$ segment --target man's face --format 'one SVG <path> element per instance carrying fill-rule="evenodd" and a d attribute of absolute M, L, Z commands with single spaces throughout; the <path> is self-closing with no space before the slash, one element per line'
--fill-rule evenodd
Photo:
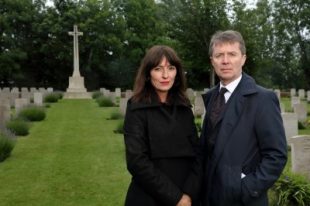
<path fill-rule="evenodd" d="M 242 71 L 242 67 L 244 64 L 246 59 L 246 55 L 242 54 L 238 42 L 225 42 L 223 43 L 218 43 L 213 46 L 213 53 L 211 57 L 210 58 L 215 71 L 218 76 L 223 84 L 226 85 L 238 78 L 241 75 Z"/>

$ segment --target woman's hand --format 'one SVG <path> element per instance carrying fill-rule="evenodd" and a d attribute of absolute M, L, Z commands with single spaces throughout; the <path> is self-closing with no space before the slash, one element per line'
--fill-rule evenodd
<path fill-rule="evenodd" d="M 177 204 L 176 206 L 191 206 L 191 199 L 188 195 L 184 194 L 183 194 L 182 198 L 180 200 Z"/>

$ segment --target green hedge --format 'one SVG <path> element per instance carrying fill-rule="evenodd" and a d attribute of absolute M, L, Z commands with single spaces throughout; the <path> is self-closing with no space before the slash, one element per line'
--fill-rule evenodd
<path fill-rule="evenodd" d="M 99 97 L 103 96 L 103 95 L 100 91 L 96 91 L 92 93 L 92 97 L 93 99 L 97 99 Z"/>
<path fill-rule="evenodd" d="M 0 133 L 0 162 L 4 161 L 6 158 L 10 156 L 11 152 L 13 149 L 15 145 L 16 141 L 14 134 L 9 131 L 5 130 L 1 130 Z"/>
<path fill-rule="evenodd" d="M 46 116 L 45 111 L 43 107 L 35 106 L 30 106 L 22 109 L 18 114 L 18 118 L 30 121 L 39 121 L 44 120 Z"/>
<path fill-rule="evenodd" d="M 119 112 L 112 112 L 110 116 L 109 120 L 113 120 L 122 119 L 125 117 Z"/>
<path fill-rule="evenodd" d="M 114 129 L 114 133 L 116 133 L 123 134 L 124 132 L 124 128 L 123 130 L 124 125 L 124 121 L 122 121 L 118 122 L 118 123 L 115 130 Z"/>
<path fill-rule="evenodd" d="M 25 121 L 21 119 L 13 119 L 9 121 L 6 124 L 7 129 L 8 129 L 14 133 L 15 135 L 24 136 L 28 135 L 29 133 L 29 126 L 28 122 Z"/>
<path fill-rule="evenodd" d="M 60 92 L 52 92 L 54 93 L 47 94 L 44 98 L 44 102 L 47 103 L 53 103 L 58 102 L 58 100 L 63 98 L 63 94 Z"/>
<path fill-rule="evenodd" d="M 113 107 L 114 105 L 114 104 L 111 99 L 108 98 L 103 96 L 101 96 L 96 99 L 96 100 L 99 106 L 102 107 Z"/>

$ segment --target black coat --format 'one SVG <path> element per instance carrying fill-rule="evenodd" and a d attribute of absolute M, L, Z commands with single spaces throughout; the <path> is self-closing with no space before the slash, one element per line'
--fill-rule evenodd
<path fill-rule="evenodd" d="M 201 173 L 201 169 L 197 154 L 199 142 L 196 131 L 193 114 L 191 108 L 180 104 L 175 104 L 168 109 L 164 108 L 163 104 L 156 102 L 149 104 L 137 103 L 133 103 L 129 100 L 127 106 L 124 128 L 124 132 L 126 152 L 127 167 L 132 176 L 132 180 L 128 190 L 125 202 L 125 206 L 175 206 L 182 196 L 183 193 L 189 194 L 193 200 L 197 197 L 200 187 L 201 181 L 200 177 Z"/>
<path fill-rule="evenodd" d="M 202 194 L 203 200 L 203 205 L 208 206 L 268 206 L 267 191 L 279 177 L 286 163 L 287 157 L 287 153 L 286 140 L 280 111 L 279 102 L 274 92 L 268 90 L 256 85 L 255 81 L 249 76 L 243 73 L 242 79 L 226 104 L 226 108 L 221 120 L 213 152 L 211 157 L 206 157 L 205 168 L 204 189 Z M 208 132 L 211 129 L 207 127 L 209 119 L 208 115 L 210 112 L 215 94 L 219 87 L 219 86 L 209 91 L 204 97 L 206 108 L 206 116 L 201 137 L 205 144 L 208 140 Z M 241 179 L 241 173 L 247 175 Z M 208 150 L 203 153 L 207 154 Z"/>

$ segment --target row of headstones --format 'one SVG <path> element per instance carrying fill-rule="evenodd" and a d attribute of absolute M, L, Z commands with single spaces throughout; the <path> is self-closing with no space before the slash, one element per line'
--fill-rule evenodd
<path fill-rule="evenodd" d="M 47 92 L 53 92 L 53 88 L 51 87 L 46 88 L 42 87 L 39 88 L 31 87 L 28 89 L 27 87 L 23 87 L 19 89 L 18 87 L 13 87 L 12 89 L 8 87 L 3 87 L 5 88 L 0 88 L 0 93 L 3 92 L 7 93 L 12 92 L 12 93 L 17 92 L 44 92 L 42 93 Z"/>
<path fill-rule="evenodd" d="M 303 122 L 307 120 L 307 105 L 303 102 L 301 101 L 305 99 L 305 90 L 303 89 L 299 89 L 298 92 L 298 96 L 296 96 L 296 89 L 291 89 L 290 93 L 290 97 L 291 109 L 292 109 L 295 114 L 296 112 L 299 121 Z M 279 100 L 281 99 L 281 91 L 277 89 L 273 91 L 276 93 L 276 94 Z M 310 102 L 310 91 L 307 91 L 307 97 L 306 102 Z M 285 109 L 283 104 L 281 104 L 281 111 L 285 113 Z"/>
<path fill-rule="evenodd" d="M 208 91 L 208 87 L 202 91 L 194 91 L 193 89 L 189 88 L 187 90 L 187 94 L 189 98 L 193 104 L 193 112 L 195 116 L 203 116 L 205 112 L 205 108 L 203 100 L 201 94 L 202 94 Z M 298 97 L 293 97 L 291 101 L 292 109 L 293 107 L 293 112 L 296 113 L 297 117 L 297 121 L 305 121 L 307 118 L 307 106 L 303 103 L 302 103 Z M 126 110 L 126 104 L 128 100 L 131 96 L 132 95 L 132 91 L 130 90 L 126 90 L 125 95 L 121 95 L 121 91 L 119 89 L 118 95 L 120 98 L 120 110 L 123 114 Z M 111 92 L 108 90 L 106 90 L 102 92 L 105 96 L 111 96 Z M 285 114 L 285 109 L 283 104 L 281 104 L 281 112 Z"/>
<path fill-rule="evenodd" d="M 291 146 L 291 150 L 292 172 L 299 173 L 304 175 L 310 179 L 310 135 L 298 135 L 298 121 L 302 121 L 302 122 L 307 120 L 307 104 L 300 102 L 307 97 L 307 102 L 310 102 L 310 91 L 307 92 L 305 97 L 305 90 L 301 89 L 298 90 L 298 94 L 296 93 L 296 89 L 291 89 L 290 92 L 291 103 L 291 107 L 295 113 L 285 113 L 283 105 L 281 105 L 282 115 L 285 131 L 286 136 L 288 144 Z M 281 98 L 281 93 L 279 90 L 275 90 L 276 93 L 279 99 Z"/>
<path fill-rule="evenodd" d="M 297 96 L 301 99 L 305 99 L 307 96 L 307 100 L 310 101 L 310 90 L 307 91 L 307 92 L 303 89 L 298 89 L 297 93 L 295 88 L 291 88 L 290 91 L 290 97 L 294 97 Z M 280 94 L 280 90 L 278 89 L 276 89 L 275 92 Z"/>
<path fill-rule="evenodd" d="M 54 90 L 51 89 L 47 90 L 39 90 L 29 93 L 29 95 L 23 95 L 19 96 L 17 92 L 13 90 L 13 92 L 2 91 L 0 94 L 0 126 L 4 126 L 5 122 L 9 121 L 11 118 L 11 108 L 14 107 L 15 109 L 15 113 L 17 113 L 23 108 L 31 104 L 41 106 L 43 105 L 43 101 L 44 95 L 45 95 L 53 91 Z M 23 92 L 20 93 L 23 94 Z M 30 101 L 33 100 L 33 102 Z"/>
<path fill-rule="evenodd" d="M 288 142 L 289 138 L 298 135 L 298 122 L 301 118 L 299 117 L 303 116 L 307 117 L 307 113 L 306 108 L 300 109 L 299 108 L 298 105 L 295 105 L 296 108 L 298 108 L 294 113 L 289 112 L 289 113 L 284 112 L 284 109 L 281 113 L 285 130 L 285 132 Z M 206 90 L 202 91 L 198 91 L 196 92 L 191 89 L 188 89 L 187 92 L 188 96 L 192 99 L 193 99 L 193 111 L 194 115 L 203 118 L 205 113 L 205 108 L 203 100 L 201 94 L 205 92 L 206 92 Z M 131 97 L 132 93 L 130 90 L 126 90 L 126 92 L 122 95 L 121 96 L 119 100 L 119 106 L 120 112 L 124 115 L 125 113 L 128 99 Z"/>
<path fill-rule="evenodd" d="M 9 102 L 11 107 L 15 106 L 15 100 L 20 98 L 27 99 L 26 101 L 30 102 L 33 98 L 33 101 L 37 104 L 42 104 L 43 98 L 46 94 L 53 92 L 53 88 L 50 87 L 46 89 L 45 88 L 41 88 L 37 89 L 32 87 L 29 91 L 28 88 L 23 87 L 20 91 L 18 87 L 17 89 L 16 87 L 11 89 L 9 88 L 5 88 L 1 89 L 0 94 L 0 99 L 9 99 Z"/>
<path fill-rule="evenodd" d="M 303 122 L 307 120 L 307 103 L 310 102 L 310 91 L 307 91 L 307 100 L 305 104 L 302 100 L 306 99 L 305 98 L 305 90 L 301 89 L 298 90 L 298 96 L 295 96 L 296 91 L 295 89 L 291 89 L 291 94 L 290 98 L 291 108 L 289 108 L 293 110 L 293 112 L 297 114 L 298 121 L 299 121 Z M 276 94 L 280 102 L 281 98 L 281 91 L 277 89 L 273 91 L 276 93 Z M 283 104 L 281 104 L 281 112 L 284 113 L 285 113 L 285 109 Z"/>
<path fill-rule="evenodd" d="M 193 102 L 193 111 L 195 116 L 201 116 L 205 113 L 205 109 L 202 97 L 200 94 L 203 92 L 196 92 L 191 89 L 187 89 L 187 94 L 192 102 Z M 132 94 L 132 91 L 130 90 L 126 90 L 125 92 L 118 96 L 120 97 L 119 102 L 119 106 L 120 112 L 124 115 L 126 111 L 127 103 L 127 101 L 131 98 Z M 104 96 L 111 97 L 111 94 L 113 94 L 113 92 L 108 91 L 104 89 L 99 90 L 102 92 Z"/>

